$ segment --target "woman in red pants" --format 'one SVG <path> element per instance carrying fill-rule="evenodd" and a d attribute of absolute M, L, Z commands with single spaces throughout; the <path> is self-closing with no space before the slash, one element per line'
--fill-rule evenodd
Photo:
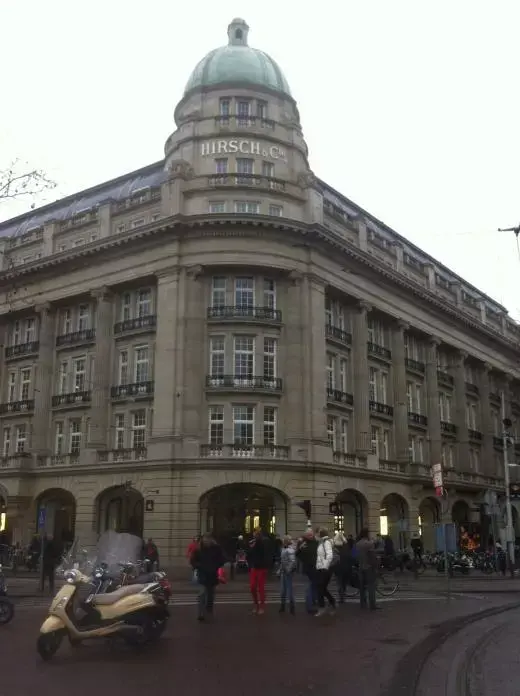
<path fill-rule="evenodd" d="M 265 612 L 265 587 L 269 563 L 269 547 L 267 539 L 263 536 L 262 529 L 259 527 L 255 529 L 254 536 L 249 545 L 248 554 L 248 560 L 250 579 L 250 588 L 254 604 L 254 608 L 253 613 L 260 615 Z"/>

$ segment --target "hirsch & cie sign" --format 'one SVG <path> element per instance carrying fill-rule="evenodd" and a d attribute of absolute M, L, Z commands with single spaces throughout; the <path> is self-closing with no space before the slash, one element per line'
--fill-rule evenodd
<path fill-rule="evenodd" d="M 203 142 L 201 145 L 201 156 L 219 156 L 229 154 L 255 155 L 278 160 L 286 161 L 286 154 L 283 149 L 275 145 L 263 145 L 258 141 L 243 139 L 224 139 Z"/>

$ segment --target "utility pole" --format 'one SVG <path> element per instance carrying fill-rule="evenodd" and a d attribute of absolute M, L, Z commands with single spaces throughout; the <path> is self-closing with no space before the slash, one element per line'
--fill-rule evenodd
<path fill-rule="evenodd" d="M 508 450 L 511 440 L 511 436 L 509 430 L 512 425 L 511 420 L 506 417 L 506 411 L 505 390 L 501 391 L 501 404 L 503 431 L 502 433 L 503 449 L 504 477 L 506 493 L 506 544 L 508 561 L 512 577 L 514 573 L 515 556 L 513 538 L 513 524 L 512 509 L 510 493 L 510 484 L 509 463 Z"/>

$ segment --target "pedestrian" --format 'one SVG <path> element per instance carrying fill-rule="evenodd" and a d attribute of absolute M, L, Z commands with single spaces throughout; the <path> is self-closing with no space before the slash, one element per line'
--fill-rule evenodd
<path fill-rule="evenodd" d="M 40 587 L 40 591 L 44 593 L 45 581 L 48 580 L 49 589 L 51 596 L 55 591 L 55 571 L 61 556 L 61 550 L 57 542 L 52 535 L 45 535 L 42 540 L 43 548 Z"/>
<path fill-rule="evenodd" d="M 265 587 L 267 574 L 271 559 L 270 556 L 270 545 L 264 536 L 261 528 L 257 527 L 250 542 L 247 554 L 248 560 L 250 583 L 250 589 L 254 604 L 253 614 L 262 615 L 265 613 Z"/>
<path fill-rule="evenodd" d="M 340 605 L 345 602 L 346 588 L 349 579 L 351 567 L 350 552 L 345 536 L 339 531 L 335 536 L 333 542 L 333 547 L 334 557 L 336 562 L 333 566 L 332 571 L 335 578 Z"/>
<path fill-rule="evenodd" d="M 318 532 L 318 541 L 316 565 L 318 603 L 319 609 L 316 616 L 321 616 L 326 613 L 325 606 L 325 598 L 329 606 L 329 612 L 334 615 L 336 602 L 334 598 L 328 590 L 328 586 L 331 578 L 334 556 L 333 545 L 328 535 L 328 530 L 325 528 L 320 528 Z"/>
<path fill-rule="evenodd" d="M 312 614 L 316 614 L 317 598 L 317 588 L 316 581 L 317 575 L 316 566 L 318 542 L 312 530 L 308 529 L 299 541 L 296 552 L 296 555 L 301 565 L 303 574 L 307 577 L 307 586 L 305 594 L 306 613 Z"/>
<path fill-rule="evenodd" d="M 152 538 L 148 538 L 147 542 L 144 545 L 143 553 L 145 568 L 145 572 L 148 573 L 159 569 L 159 554 L 158 549 L 155 543 Z"/>
<path fill-rule="evenodd" d="M 286 602 L 288 599 L 290 612 L 293 616 L 295 613 L 294 593 L 293 580 L 297 565 L 295 549 L 291 537 L 287 535 L 282 538 L 282 545 L 280 555 L 280 592 L 281 596 L 280 613 L 285 612 Z"/>
<path fill-rule="evenodd" d="M 216 587 L 219 583 L 219 569 L 223 567 L 225 563 L 225 557 L 222 549 L 213 538 L 210 534 L 205 534 L 191 556 L 190 561 L 196 575 L 199 587 L 198 604 L 198 620 L 202 622 L 207 618 L 213 616 L 213 611 Z"/>
<path fill-rule="evenodd" d="M 356 545 L 359 568 L 359 587 L 360 605 L 362 609 L 366 609 L 368 600 L 368 606 L 370 610 L 376 610 L 376 588 L 377 570 L 379 565 L 379 561 L 374 542 L 369 539 L 369 533 L 367 528 L 363 528 L 359 535 L 359 539 Z"/>

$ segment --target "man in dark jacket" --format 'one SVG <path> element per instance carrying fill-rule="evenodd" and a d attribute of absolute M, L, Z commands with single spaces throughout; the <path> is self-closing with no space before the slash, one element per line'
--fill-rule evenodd
<path fill-rule="evenodd" d="M 46 578 L 48 581 L 50 593 L 54 595 L 55 589 L 55 573 L 56 567 L 60 561 L 61 557 L 61 547 L 56 540 L 50 535 L 48 536 L 44 536 L 42 540 L 43 546 L 42 568 L 41 573 L 40 592 L 44 591 L 45 582 Z"/>
<path fill-rule="evenodd" d="M 368 606 L 370 610 L 376 610 L 376 587 L 377 571 L 379 563 L 377 554 L 375 548 L 374 542 L 369 539 L 369 533 L 367 527 L 360 531 L 359 539 L 356 545 L 358 554 L 359 568 L 359 576 L 360 604 L 363 609 L 367 608 L 367 594 L 368 596 Z"/>
<path fill-rule="evenodd" d="M 307 530 L 299 542 L 296 551 L 296 555 L 301 564 L 303 573 L 307 577 L 308 583 L 305 596 L 306 608 L 307 612 L 312 614 L 316 613 L 317 598 L 316 575 L 316 563 L 318 543 L 312 530 Z"/>
<path fill-rule="evenodd" d="M 210 617 L 213 613 L 215 590 L 219 582 L 218 573 L 225 563 L 225 558 L 223 550 L 210 535 L 206 534 L 202 538 L 198 547 L 191 556 L 190 561 L 193 568 L 197 573 L 197 581 L 200 587 L 198 602 L 198 621 L 204 621 L 209 614 Z"/>
<path fill-rule="evenodd" d="M 250 589 L 254 604 L 254 608 L 253 613 L 260 615 L 265 613 L 265 587 L 268 570 L 272 557 L 269 540 L 264 537 L 262 530 L 259 526 L 255 531 L 253 538 L 250 542 L 247 554 L 250 578 Z"/>

